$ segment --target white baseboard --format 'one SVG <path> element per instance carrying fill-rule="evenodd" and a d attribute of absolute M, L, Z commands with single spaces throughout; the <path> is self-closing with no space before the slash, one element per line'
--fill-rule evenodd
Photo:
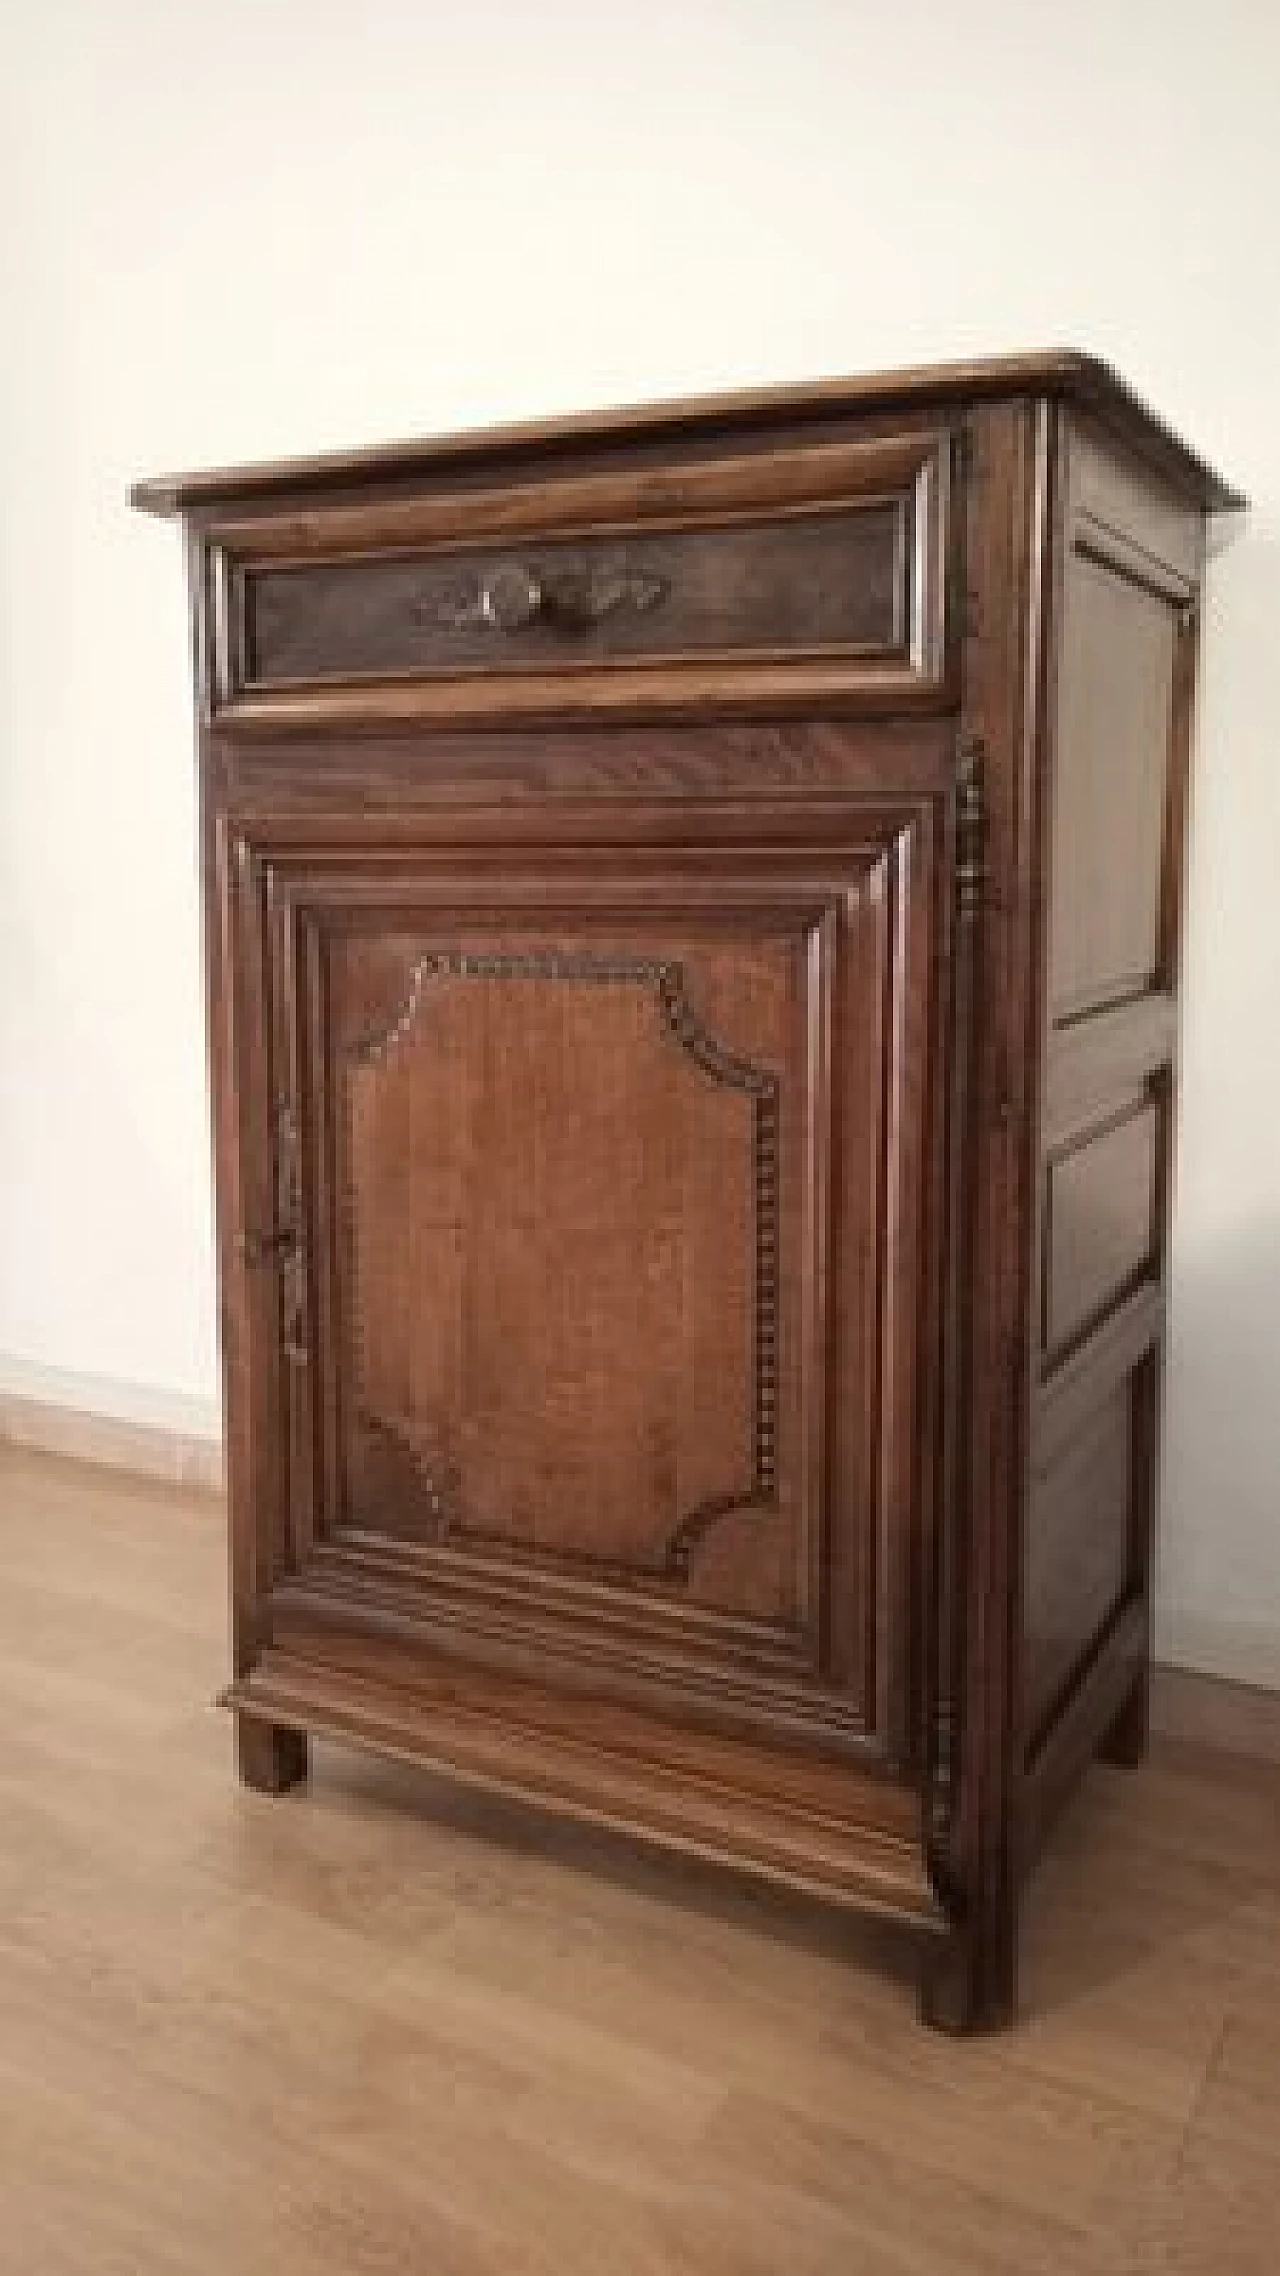
<path fill-rule="evenodd" d="M 1183 1741 L 1222 1753 L 1280 1764 L 1280 1689 L 1259 1688 L 1165 1665 L 1153 1668 L 1150 1701 L 1150 1727 L 1154 1737 Z"/>
<path fill-rule="evenodd" d="M 1159 1661 L 1184 1671 L 1268 1691 L 1280 1692 L 1280 1584 L 1278 1580 L 1275 1604 L 1267 1607 L 1269 1618 L 1227 1617 L 1186 1607 L 1170 1607 L 1157 1603 L 1155 1623 L 1155 1650 Z"/>
<path fill-rule="evenodd" d="M 0 1355 L 0 1443 L 121 1469 L 194 1490 L 221 1494 L 224 1485 L 221 1416 L 219 1403 L 81 1374 Z"/>

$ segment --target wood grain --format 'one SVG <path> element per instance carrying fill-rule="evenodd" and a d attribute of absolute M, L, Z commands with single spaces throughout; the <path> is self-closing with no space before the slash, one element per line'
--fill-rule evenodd
<path fill-rule="evenodd" d="M 1160 1113 L 1154 1101 L 1142 1099 L 1050 1159 L 1047 1170 L 1043 1343 L 1046 1353 L 1054 1357 L 1128 1293 L 1142 1275 L 1160 1269 L 1156 1252 Z"/>
<path fill-rule="evenodd" d="M 1147 989 L 1156 980 L 1172 711 L 1175 613 L 1168 601 L 1090 554 L 1074 550 L 1067 570 L 1057 731 L 1050 984 L 1056 1021 Z"/>
<path fill-rule="evenodd" d="M 1131 1397 L 1127 1381 L 1102 1404 L 1049 1468 L 1034 1478 L 1028 1511 L 1025 1590 L 1026 1679 L 1023 1708 L 1028 1745 L 1033 1743 L 1062 1690 L 1122 1599 L 1128 1576 L 1129 1515 L 1132 1495 L 1133 1425 Z"/>
<path fill-rule="evenodd" d="M 228 1726 L 207 1704 L 224 1664 L 222 1542 L 201 1501 L 44 1459 L 0 1452 L 0 2270 L 70 2276 L 116 2268 L 185 2276 L 333 2276 L 426 2264 L 448 2276 L 597 2276 L 602 2257 L 627 2276 L 904 2276 L 1115 2276 L 1119 2269 L 1271 2276 L 1280 2181 L 1280 1823 L 1272 1769 L 1159 1742 L 1139 1778 L 1097 1769 L 1030 1896 L 1023 1942 L 1030 2024 L 963 2049 L 916 2031 L 902 1957 L 889 1939 L 790 1902 L 760 1902 L 697 1866 L 640 1862 L 602 1836 L 549 1828 L 486 1799 L 450 1798 L 416 1774 L 319 1747 L 307 1800 L 266 1801 L 228 1778 Z"/>
<path fill-rule="evenodd" d="M 777 1271 L 771 1262 L 758 1290 L 755 1255 L 766 1232 L 771 1260 L 800 1237 L 798 1159 L 777 1231 L 776 1171 L 763 1198 L 757 1188 L 757 1120 L 798 1085 L 804 1038 L 803 941 L 690 942 L 667 930 L 659 943 L 611 931 L 606 947 L 560 929 L 553 946 L 507 931 L 451 941 L 435 965 L 425 935 L 335 947 L 329 990 L 336 1027 L 350 1247 L 345 1308 L 357 1340 L 350 1522 L 526 1547 L 662 1574 L 687 1520 L 707 1509 L 706 1552 L 715 1552 L 711 1505 L 756 1512 L 739 1527 L 739 1562 L 709 1582 L 763 1616 L 797 1620 L 793 1400 L 784 1401 L 785 1447 L 777 1444 L 776 1338 L 758 1366 L 752 1322 L 761 1304 L 778 1320 Z M 661 997 L 664 963 L 733 1067 L 718 1080 L 677 1044 Z M 760 1474 L 755 1443 L 764 1427 L 770 1459 Z M 791 1319 L 776 1324 L 788 1353 L 796 1335 Z M 701 1555 L 691 1578 L 708 1585 Z M 753 1535 L 765 1562 L 750 1565 Z M 433 1289 L 429 1310 L 413 1293 Z"/>

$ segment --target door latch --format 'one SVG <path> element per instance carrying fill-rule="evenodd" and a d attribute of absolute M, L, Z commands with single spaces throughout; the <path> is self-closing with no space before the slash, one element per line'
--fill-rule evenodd
<path fill-rule="evenodd" d="M 298 1235 L 295 1227 L 286 1225 L 265 1231 L 246 1231 L 237 1235 L 234 1244 L 236 1253 L 240 1260 L 250 1268 L 260 1268 L 271 1265 L 291 1255 L 297 1246 Z"/>

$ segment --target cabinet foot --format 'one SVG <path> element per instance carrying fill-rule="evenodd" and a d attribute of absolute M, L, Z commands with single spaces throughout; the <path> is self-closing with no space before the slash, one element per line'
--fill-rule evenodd
<path fill-rule="evenodd" d="M 1135 1767 L 1143 1761 L 1147 1753 L 1149 1730 L 1149 1672 L 1144 1669 L 1134 1684 L 1114 1722 L 1101 1740 L 1098 1750 L 1100 1760 L 1124 1767 Z"/>
<path fill-rule="evenodd" d="M 248 1788 L 265 1793 L 280 1794 L 306 1778 L 308 1767 L 308 1742 L 304 1732 L 270 1723 L 242 1714 L 236 1717 L 237 1768 L 241 1782 Z"/>
<path fill-rule="evenodd" d="M 985 1940 L 961 1929 L 925 1954 L 919 1986 L 919 2017 L 927 2027 L 958 2036 L 1002 2027 L 1015 2020 L 1017 2005 L 1017 1966 L 1016 1925 L 1011 1919 Z"/>

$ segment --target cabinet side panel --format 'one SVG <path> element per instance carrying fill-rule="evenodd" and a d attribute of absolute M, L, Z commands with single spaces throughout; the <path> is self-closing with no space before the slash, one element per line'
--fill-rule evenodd
<path fill-rule="evenodd" d="M 1131 1401 L 1124 1384 L 1111 1393 L 1032 1482 L 1025 1584 L 1029 1682 L 1026 1701 L 1027 1724 L 1033 1734 L 1041 1730 L 1078 1663 L 1081 1640 L 1099 1633 L 1125 1590 L 1127 1515 L 1132 1487 Z"/>
<path fill-rule="evenodd" d="M 1051 1000 L 1055 1023 L 1141 992 L 1152 983 L 1158 956 L 1159 908 L 1172 701 L 1175 618 L 1167 599 L 1113 559 L 1100 559 L 1078 535 L 1067 557 L 1063 597 L 1062 652 L 1057 711 L 1050 957 Z"/>
<path fill-rule="evenodd" d="M 1152 1266 L 1161 1110 L 1153 1101 L 1145 1099 L 1057 1154 L 1046 1166 L 1043 1337 L 1046 1350 L 1055 1357 L 1109 1312 Z"/>
<path fill-rule="evenodd" d="M 1046 1052 L 1039 1183 L 1039 1344 L 1024 1589 L 1023 1738 L 1033 1776 L 1058 1714 L 1074 1717 L 1087 1755 L 1089 1696 L 1122 1620 L 1146 1622 L 1155 1470 L 1149 1425 L 1163 1330 L 1176 1007 L 1176 953 L 1201 534 L 1196 514 L 1077 419 L 1063 417 L 1060 439 L 1063 508 L 1058 543 L 1050 734 L 1052 791 L 1046 936 Z"/>

